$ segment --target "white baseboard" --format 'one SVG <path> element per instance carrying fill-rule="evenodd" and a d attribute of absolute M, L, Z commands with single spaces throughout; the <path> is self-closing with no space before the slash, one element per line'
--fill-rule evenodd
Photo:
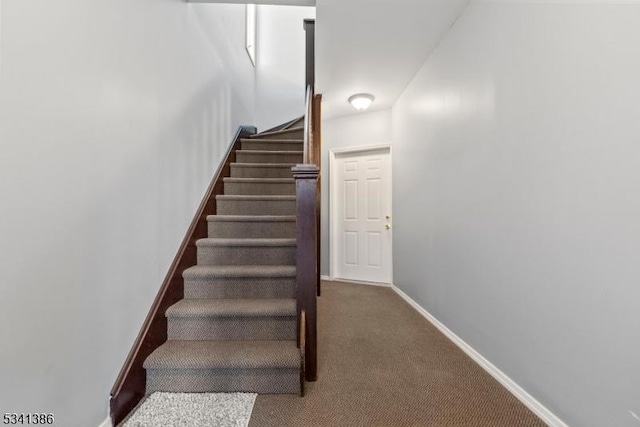
<path fill-rule="evenodd" d="M 346 279 L 342 279 L 336 278 L 332 279 L 328 278 L 324 279 L 322 277 L 324 276 L 321 276 L 322 281 L 323 280 L 353 284 L 372 286 L 385 287 L 391 287 L 392 285 L 388 283 L 371 282 L 367 281 L 362 281 Z"/>
<path fill-rule="evenodd" d="M 112 422 L 110 416 L 106 416 L 108 417 L 97 427 L 113 427 Z"/>
<path fill-rule="evenodd" d="M 484 369 L 544 422 L 551 427 L 567 427 L 569 426 L 544 406 L 515 382 L 469 345 L 454 333 L 411 298 L 394 285 L 390 285 L 392 289 L 447 337 Z"/>
<path fill-rule="evenodd" d="M 327 281 L 331 281 L 332 279 L 328 276 L 322 275 L 320 276 L 321 280 Z"/>

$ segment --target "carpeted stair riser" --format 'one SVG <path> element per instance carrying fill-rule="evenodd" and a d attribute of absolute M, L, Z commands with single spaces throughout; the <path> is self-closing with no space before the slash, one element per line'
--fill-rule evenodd
<path fill-rule="evenodd" d="M 216 341 L 239 340 L 296 340 L 296 316 L 288 317 L 237 317 L 215 318 L 168 318 L 168 340 L 209 340 Z"/>
<path fill-rule="evenodd" d="M 268 139 L 291 140 L 304 140 L 304 128 L 293 128 L 293 129 L 276 132 L 270 133 L 266 133 L 254 135 L 249 138 L 253 139 Z"/>
<path fill-rule="evenodd" d="M 296 276 L 292 277 L 201 277 L 197 278 L 191 277 L 184 279 L 184 298 L 210 298 L 225 299 L 248 298 L 256 299 L 287 298 L 295 298 Z"/>
<path fill-rule="evenodd" d="M 278 151 L 303 151 L 303 141 L 293 140 L 269 140 L 265 139 L 261 140 L 251 139 L 242 139 L 241 144 L 241 150 L 246 150 Z"/>
<path fill-rule="evenodd" d="M 267 298 L 271 299 L 280 298 L 295 298 L 296 276 L 296 266 L 248 266 L 193 266 L 183 272 L 185 298 L 215 298 L 226 299 L 249 298 L 254 299 Z"/>
<path fill-rule="evenodd" d="M 201 239 L 196 242 L 197 248 L 197 265 L 296 265 L 296 248 L 295 239 L 272 239 L 283 242 L 280 244 L 258 245 L 248 245 L 244 246 L 232 245 L 221 245 L 215 244 L 215 239 Z"/>
<path fill-rule="evenodd" d="M 296 195 L 296 184 L 293 178 L 272 179 L 248 178 L 224 178 L 224 194 L 231 195 Z"/>
<path fill-rule="evenodd" d="M 277 163 L 284 163 L 289 164 L 294 163 L 298 164 L 303 162 L 303 153 L 295 151 L 272 151 L 250 150 L 240 150 L 236 152 L 236 161 L 239 163 L 268 163 L 272 164 Z"/>
<path fill-rule="evenodd" d="M 208 299 L 184 299 L 171 306 L 166 312 L 168 327 L 168 340 L 195 341 L 277 340 L 296 340 L 296 299 L 255 299 L 242 298 L 232 300 Z"/>
<path fill-rule="evenodd" d="M 172 392 L 240 392 L 267 394 L 300 394 L 300 369 L 269 368 L 271 369 L 168 369 L 147 369 L 147 380 L 146 395 L 152 394 L 157 391 Z"/>
<path fill-rule="evenodd" d="M 208 216 L 208 236 L 211 238 L 296 238 L 296 221 L 295 216 L 275 216 L 262 218 L 262 216 L 247 217 L 239 216 Z"/>
<path fill-rule="evenodd" d="M 298 119 L 294 122 L 287 127 L 289 128 L 303 128 L 304 126 L 304 117 L 300 117 L 302 118 Z"/>
<path fill-rule="evenodd" d="M 147 373 L 147 395 L 156 391 L 177 392 L 245 392 L 268 393 L 299 393 L 300 355 L 295 340 L 241 341 L 177 341 L 169 340 L 153 352 L 143 363 Z"/>
<path fill-rule="evenodd" d="M 230 196 L 224 195 L 216 197 L 217 203 L 217 214 L 222 215 L 296 215 L 296 201 L 295 196 L 276 196 L 266 197 L 244 196 Z"/>
<path fill-rule="evenodd" d="M 292 178 L 292 173 L 291 169 L 296 163 L 286 164 L 279 164 L 231 163 L 231 177 L 238 178 Z"/>

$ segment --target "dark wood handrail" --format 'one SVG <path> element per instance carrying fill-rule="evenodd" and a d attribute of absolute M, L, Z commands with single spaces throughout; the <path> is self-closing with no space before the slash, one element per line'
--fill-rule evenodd
<path fill-rule="evenodd" d="M 312 154 L 311 152 L 313 135 L 312 131 L 313 125 L 313 90 L 312 86 L 308 86 L 306 90 L 305 103 L 306 104 L 304 120 L 304 127 L 303 164 L 311 164 L 311 158 Z"/>

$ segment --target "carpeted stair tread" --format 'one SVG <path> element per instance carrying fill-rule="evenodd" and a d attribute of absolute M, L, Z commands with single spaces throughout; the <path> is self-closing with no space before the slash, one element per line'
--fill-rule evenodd
<path fill-rule="evenodd" d="M 288 215 L 209 215 L 207 217 L 207 221 L 212 222 L 296 222 L 296 216 Z"/>
<path fill-rule="evenodd" d="M 235 163 L 231 163 L 231 168 L 237 167 L 244 168 L 290 168 L 296 166 L 296 163 L 243 163 L 237 162 Z"/>
<path fill-rule="evenodd" d="M 238 150 L 237 153 L 248 154 L 255 154 L 278 157 L 281 156 L 298 155 L 302 155 L 304 151 L 282 151 L 260 150 L 246 150 Z"/>
<path fill-rule="evenodd" d="M 242 318 L 253 317 L 292 317 L 296 316 L 296 299 L 291 299 L 183 299 L 178 302 L 167 309 L 166 314 L 166 318 L 187 318 L 238 317 Z"/>
<path fill-rule="evenodd" d="M 235 163 L 231 163 L 231 177 L 245 177 L 268 178 L 292 178 L 292 167 L 296 166 L 297 159 L 286 163 L 253 162 Z"/>
<path fill-rule="evenodd" d="M 270 135 L 278 135 L 295 132 L 304 132 L 304 127 L 302 124 L 301 126 L 291 127 L 284 129 L 273 131 L 269 131 L 257 133 L 248 137 L 252 138 L 255 138 L 262 137 Z"/>
<path fill-rule="evenodd" d="M 207 217 L 208 237 L 211 238 L 292 238 L 296 237 L 296 217 L 293 215 L 211 215 Z M 265 212 L 253 211 L 257 213 L 267 213 Z"/>
<path fill-rule="evenodd" d="M 204 238 L 196 241 L 196 246 L 201 247 L 273 247 L 296 246 L 296 239 L 286 239 L 264 238 L 241 238 L 237 239 L 221 238 Z"/>
<path fill-rule="evenodd" d="M 292 265 L 296 263 L 296 238 L 285 239 L 268 237 L 260 238 L 249 237 L 245 238 L 213 238 L 200 239 L 196 242 L 197 250 L 197 265 Z"/>
<path fill-rule="evenodd" d="M 236 151 L 236 161 L 239 163 L 270 163 L 268 164 L 279 163 L 287 164 L 294 163 L 301 163 L 303 159 L 303 151 L 290 151 L 268 150 L 245 150 L 244 149 Z"/>
<path fill-rule="evenodd" d="M 197 265 L 186 269 L 183 274 L 184 279 L 230 278 L 285 278 L 296 277 L 296 267 L 289 265 L 244 265 L 240 266 L 232 265 Z"/>
<path fill-rule="evenodd" d="M 286 341 L 168 341 L 155 350 L 144 362 L 144 369 L 267 369 L 271 368 L 284 369 L 297 369 L 300 365 L 300 353 L 295 340 Z"/>
<path fill-rule="evenodd" d="M 240 142 L 251 142 L 272 143 L 295 144 L 300 144 L 304 142 L 304 140 L 302 139 L 283 139 L 271 138 L 273 139 L 265 138 L 256 139 L 248 138 L 244 138 L 240 140 L 242 141 Z"/>
<path fill-rule="evenodd" d="M 297 276 L 295 265 L 274 264 L 270 265 L 198 265 L 183 271 L 184 283 L 184 298 L 193 299 L 202 298 L 225 299 L 238 299 L 242 298 L 259 299 L 295 298 L 296 280 Z"/>
<path fill-rule="evenodd" d="M 241 147 L 242 150 L 257 150 L 280 151 L 302 151 L 304 148 L 303 141 L 295 139 L 286 140 L 266 139 L 243 139 Z"/>
<path fill-rule="evenodd" d="M 224 194 L 233 195 L 296 195 L 296 186 L 294 178 L 265 178 L 257 177 L 243 178 L 236 177 L 232 178 L 223 178 L 224 190 Z"/>
<path fill-rule="evenodd" d="M 297 196 L 283 195 L 270 195 L 266 196 L 260 195 L 217 195 L 216 198 L 218 200 L 237 200 L 260 201 L 295 201 Z"/>
<path fill-rule="evenodd" d="M 231 177 L 223 178 L 223 182 L 242 183 L 271 183 L 275 184 L 282 183 L 290 184 L 291 183 L 295 183 L 295 178 L 249 178 Z"/>
<path fill-rule="evenodd" d="M 304 121 L 305 117 L 303 116 L 299 117 L 301 118 L 296 119 L 291 123 L 284 128 L 286 129 L 297 128 L 304 129 Z"/>
<path fill-rule="evenodd" d="M 285 138 L 288 136 L 299 134 L 302 135 L 304 134 L 304 127 L 302 126 L 300 127 L 296 127 L 278 131 L 258 133 L 249 137 L 252 139 L 260 139 L 267 138 L 271 139 L 271 138 L 275 139 L 280 138 L 280 139 Z"/>

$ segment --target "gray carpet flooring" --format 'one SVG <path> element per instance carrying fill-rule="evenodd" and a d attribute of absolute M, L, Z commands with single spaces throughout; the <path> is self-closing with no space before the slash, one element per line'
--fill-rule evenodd
<path fill-rule="evenodd" d="M 337 283 L 324 282 L 323 295 L 319 300 L 319 380 L 308 384 L 306 398 L 289 395 L 258 395 L 250 421 L 250 427 L 324 426 L 375 427 L 414 426 L 500 426 L 508 427 L 545 426 L 542 422 L 494 379 L 389 288 Z"/>
<path fill-rule="evenodd" d="M 145 400 L 121 427 L 244 427 L 248 425 L 251 409 L 255 401 L 256 394 L 246 393 L 230 393 L 226 394 L 218 393 L 154 393 Z"/>

